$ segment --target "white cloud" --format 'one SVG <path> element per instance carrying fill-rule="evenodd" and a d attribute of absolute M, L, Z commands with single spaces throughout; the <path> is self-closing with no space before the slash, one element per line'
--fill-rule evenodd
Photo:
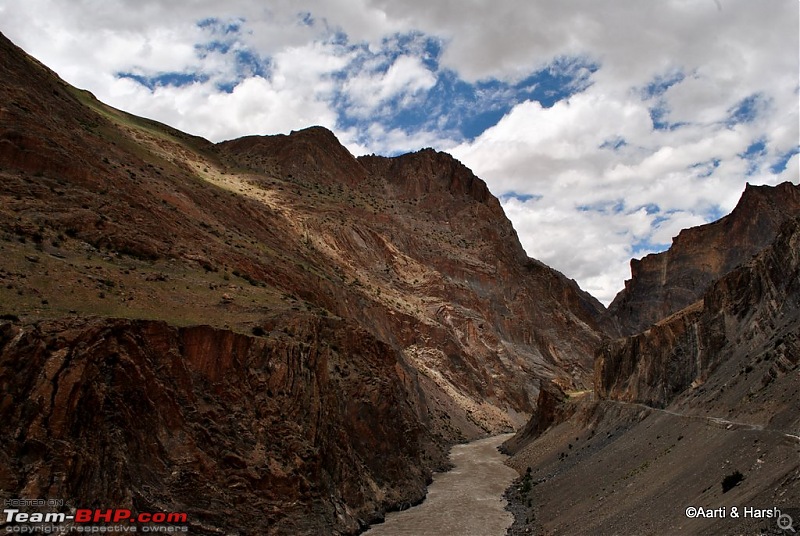
<path fill-rule="evenodd" d="M 455 155 L 474 169 L 496 193 L 512 192 L 542 196 L 525 204 L 510 200 L 504 204 L 529 254 L 560 269 L 607 303 L 621 287 L 635 243 L 666 244 L 683 228 L 704 223 L 713 215 L 733 209 L 746 182 L 775 184 L 781 180 L 798 181 L 796 157 L 779 177 L 769 172 L 770 163 L 798 145 L 797 81 L 780 74 L 768 80 L 747 79 L 741 87 L 713 72 L 714 63 L 702 66 L 686 63 L 687 71 L 704 73 L 688 76 L 671 86 L 660 97 L 648 98 L 639 90 L 653 80 L 640 77 L 642 72 L 653 73 L 644 67 L 637 78 L 605 80 L 604 71 L 615 67 L 604 63 L 593 77 L 594 84 L 583 92 L 546 109 L 533 101 L 515 106 L 500 122 L 477 138 L 452 149 Z M 728 125 L 731 110 L 751 95 L 758 95 L 748 122 Z M 674 129 L 654 130 L 649 110 L 658 100 L 668 109 L 664 121 L 685 123 Z M 740 156 L 757 140 L 765 140 L 765 154 L 750 161 Z M 624 141 L 616 150 L 603 143 Z M 791 105 L 777 106 L 792 96 L 796 99 Z M 624 60 L 606 54 L 606 62 Z M 658 207 L 649 214 L 639 207 Z M 727 62 L 722 62 L 727 77 Z"/>
<path fill-rule="evenodd" d="M 419 58 L 404 55 L 397 58 L 385 72 L 358 72 L 345 83 L 343 89 L 347 93 L 352 104 L 351 112 L 358 117 L 364 118 L 375 112 L 382 104 L 389 100 L 398 98 L 404 101 L 400 104 L 405 108 L 411 104 L 414 96 L 420 92 L 432 88 L 436 83 L 436 79 L 433 73 L 424 66 Z"/>
<path fill-rule="evenodd" d="M 245 132 L 252 134 L 284 132 L 316 124 L 335 129 L 337 115 L 327 103 L 334 86 L 325 78 L 332 72 L 342 67 L 347 59 L 327 53 L 325 45 L 312 44 L 306 47 L 295 47 L 275 55 L 273 75 L 270 81 L 257 75 L 244 79 L 228 93 L 219 90 L 212 81 L 179 87 L 169 86 L 158 87 L 152 91 L 125 78 L 114 80 L 109 89 L 114 101 L 125 101 L 128 109 L 139 110 L 142 115 L 159 119 L 184 130 L 196 132 L 198 123 L 203 125 L 203 135 L 215 140 L 228 139 L 240 136 Z"/>
<path fill-rule="evenodd" d="M 655 2 L 577 0 L 573 2 L 382 0 L 275 0 L 265 4 L 242 0 L 174 2 L 164 0 L 108 1 L 0 0 L 0 31 L 77 86 L 92 90 L 103 101 L 215 140 L 256 133 L 276 133 L 318 124 L 334 129 L 348 148 L 357 153 L 406 151 L 428 146 L 450 150 L 487 182 L 497 196 L 511 191 L 539 196 L 524 203 L 510 198 L 503 203 L 528 253 L 560 269 L 605 302 L 611 299 L 628 275 L 628 262 L 636 244 L 665 244 L 684 226 L 697 224 L 734 206 L 746 182 L 774 184 L 784 180 L 798 182 L 800 159 L 796 153 L 778 175 L 770 168 L 797 148 L 800 135 L 798 108 L 798 3 L 794 0 L 666 0 Z M 417 126 L 392 124 L 393 110 L 415 108 L 446 72 L 466 81 L 489 80 L 519 81 L 560 59 L 577 57 L 596 62 L 588 87 L 548 108 L 532 101 L 510 105 L 505 116 L 475 139 L 461 141 L 442 118 Z M 182 86 L 163 85 L 150 89 L 115 75 L 121 71 L 150 77 L 165 73 L 201 73 L 200 81 Z M 424 41 L 397 38 L 417 32 L 442 44 L 438 70 L 427 63 Z M 752 96 L 752 110 L 737 124 L 730 123 L 731 113 Z M 265 61 L 263 72 L 236 59 L 240 52 Z M 651 95 L 645 90 L 659 78 L 675 82 Z M 759 140 L 764 150 L 749 160 L 740 156 Z M 668 129 L 654 129 L 651 114 L 656 107 Z M 196 47 L 216 40 L 225 45 L 202 52 Z M 197 24 L 215 18 L 220 24 Z"/>
<path fill-rule="evenodd" d="M 421 148 L 432 147 L 438 148 L 455 146 L 457 142 L 443 137 L 441 132 L 419 130 L 410 133 L 400 128 L 387 128 L 379 123 L 372 123 L 363 130 L 352 129 L 339 133 L 340 141 L 354 154 L 359 155 L 375 153 L 382 154 L 397 154 L 415 151 Z M 366 137 L 369 141 L 369 145 L 365 145 L 360 139 Z M 375 151 L 378 146 L 380 150 Z"/>

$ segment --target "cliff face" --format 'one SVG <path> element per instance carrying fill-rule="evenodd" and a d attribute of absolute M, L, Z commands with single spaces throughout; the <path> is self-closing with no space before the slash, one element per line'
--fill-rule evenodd
<path fill-rule="evenodd" d="M 550 383 L 541 385 L 536 410 L 526 424 L 511 438 L 505 442 L 501 447 L 506 454 L 513 455 L 546 432 L 550 427 L 566 420 L 574 414 L 575 406 L 568 403 L 569 397 L 556 385 Z"/>
<path fill-rule="evenodd" d="M 639 402 L 659 407 L 669 404 L 677 395 L 690 388 L 699 389 L 722 363 L 740 363 L 745 376 L 767 364 L 762 383 L 767 384 L 777 375 L 796 369 L 800 357 L 797 336 L 800 325 L 800 220 L 794 219 L 785 224 L 775 242 L 750 262 L 736 269 L 712 285 L 697 304 L 658 323 L 640 334 L 606 343 L 598 350 L 595 368 L 595 390 L 600 397 Z"/>
<path fill-rule="evenodd" d="M 515 412 L 529 412 L 534 407 L 540 379 L 552 379 L 567 387 L 586 386 L 590 380 L 592 350 L 599 339 L 597 320 L 603 311 L 601 305 L 556 271 L 527 258 L 508 219 L 481 179 L 452 157 L 429 149 L 393 158 L 371 156 L 353 159 L 330 133 L 317 127 L 283 136 L 252 137 L 220 144 L 220 156 L 230 167 L 252 173 L 252 184 L 276 199 L 287 199 L 274 207 L 287 215 L 306 249 L 314 253 L 318 265 L 333 266 L 344 282 L 350 282 L 359 299 L 324 300 L 325 307 L 342 316 L 354 319 L 403 351 L 409 361 L 485 430 L 501 430 L 520 423 Z M 290 203 L 286 196 L 291 193 L 298 195 Z"/>
<path fill-rule="evenodd" d="M 682 232 L 668 252 L 633 263 L 634 277 L 609 310 L 632 335 L 601 343 L 596 353 L 594 391 L 567 396 L 553 386 L 541 392 L 542 399 L 531 421 L 505 446 L 513 455 L 510 463 L 526 476 L 528 492 L 517 500 L 521 530 L 545 533 L 681 533 L 704 534 L 767 533 L 775 530 L 775 519 L 721 517 L 688 519 L 684 513 L 686 505 L 729 509 L 732 504 L 765 505 L 789 512 L 800 499 L 798 454 L 800 403 L 796 395 L 800 382 L 800 221 L 796 207 L 798 186 L 786 184 L 774 188 L 749 186 L 734 213 L 716 223 Z M 742 263 L 781 221 L 785 220 L 764 249 Z M 724 484 L 732 474 L 743 478 L 732 490 Z M 672 311 L 688 299 L 689 306 Z"/>
<path fill-rule="evenodd" d="M 517 505 L 532 532 L 544 533 L 615 534 L 760 534 L 776 532 L 776 519 L 726 516 L 690 519 L 684 514 L 687 505 L 700 505 L 713 511 L 721 508 L 730 515 L 732 505 L 755 505 L 793 513 L 800 498 L 799 462 L 800 430 L 800 285 L 800 217 L 787 221 L 774 241 L 753 259 L 714 282 L 699 301 L 637 334 L 601 345 L 596 360 L 594 393 L 566 397 L 556 392 L 548 395 L 526 428 L 505 445 L 514 454 L 510 463 L 527 476 L 528 490 Z M 742 477 L 736 487 L 725 486 L 732 474 Z"/>
<path fill-rule="evenodd" d="M 332 530 L 355 532 L 389 506 L 421 499 L 435 459 L 441 462 L 441 452 L 426 438 L 412 380 L 389 347 L 344 321 L 299 315 L 258 338 L 202 326 L 177 328 L 155 321 L 97 320 L 50 321 L 24 327 L 5 323 L 0 327 L 0 382 L 3 394 L 0 415 L 8 427 L 2 441 L 1 488 L 14 496 L 71 498 L 77 507 L 122 507 L 137 511 L 188 511 L 192 534 L 214 534 L 234 528 L 252 533 L 317 533 Z"/>
<path fill-rule="evenodd" d="M 776 187 L 748 185 L 735 209 L 727 216 L 713 223 L 681 231 L 667 251 L 631 261 L 631 278 L 609 307 L 608 316 L 617 322 L 623 335 L 631 335 L 640 331 L 697 301 L 712 283 L 760 251 L 772 241 L 783 223 L 800 212 L 800 186 L 786 182 Z"/>
<path fill-rule="evenodd" d="M 424 482 L 449 443 L 521 424 L 535 406 L 541 381 L 576 389 L 589 385 L 602 306 L 562 275 L 525 255 L 510 223 L 483 182 L 452 157 L 429 150 L 394 158 L 353 158 L 328 130 L 316 127 L 283 136 L 250 137 L 215 145 L 158 123 L 122 113 L 67 85 L 0 35 L 0 315 L 11 322 L 3 325 L 1 376 L 4 385 L 3 422 L 15 432 L 0 444 L 2 491 L 9 496 L 62 496 L 76 505 L 190 510 L 198 531 L 269 531 L 281 533 L 353 532 L 388 508 L 421 499 Z"/>

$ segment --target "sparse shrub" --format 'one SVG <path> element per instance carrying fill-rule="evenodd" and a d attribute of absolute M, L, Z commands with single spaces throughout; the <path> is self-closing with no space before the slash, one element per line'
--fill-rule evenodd
<path fill-rule="evenodd" d="M 253 336 L 261 337 L 265 335 L 266 333 L 264 329 L 260 326 L 256 326 L 251 329 Z"/>
<path fill-rule="evenodd" d="M 530 467 L 527 467 L 526 473 L 522 479 L 522 485 L 520 491 L 523 495 L 527 495 L 531 491 L 532 487 L 532 471 Z"/>
<path fill-rule="evenodd" d="M 732 473 L 724 477 L 721 484 L 723 493 L 726 493 L 732 489 L 744 480 L 744 475 L 739 471 L 737 470 Z"/>

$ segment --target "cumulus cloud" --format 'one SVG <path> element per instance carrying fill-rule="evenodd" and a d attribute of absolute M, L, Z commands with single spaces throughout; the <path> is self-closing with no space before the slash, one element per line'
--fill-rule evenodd
<path fill-rule="evenodd" d="M 524 2 L 389 0 L 276 0 L 265 4 L 242 0 L 173 3 L 162 0 L 71 1 L 37 0 L 0 2 L 0 30 L 73 84 L 92 90 L 103 101 L 216 141 L 244 135 L 284 132 L 317 123 L 332 129 L 354 153 L 396 153 L 428 146 L 450 151 L 482 177 L 502 201 L 528 253 L 562 271 L 607 303 L 622 286 L 630 258 L 665 248 L 681 228 L 712 220 L 733 208 L 747 181 L 760 185 L 799 180 L 798 147 L 798 3 L 794 0 L 711 0 Z"/>
<path fill-rule="evenodd" d="M 399 98 L 403 100 L 402 105 L 407 106 L 413 102 L 413 97 L 421 92 L 432 88 L 436 83 L 436 77 L 424 66 L 419 58 L 404 55 L 399 57 L 383 72 L 363 72 L 358 74 L 345 82 L 343 89 L 351 102 L 355 103 L 351 110 L 354 115 L 361 118 L 365 118 L 376 111 L 380 105 L 391 99 Z"/>

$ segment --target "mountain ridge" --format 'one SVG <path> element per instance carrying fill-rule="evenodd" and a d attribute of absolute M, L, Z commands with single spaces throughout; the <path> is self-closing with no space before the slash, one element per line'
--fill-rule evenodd
<path fill-rule="evenodd" d="M 738 203 L 731 213 L 711 223 L 683 230 L 673 239 L 671 247 L 666 251 L 631 260 L 631 277 L 609 306 L 608 315 L 619 327 L 621 335 L 631 335 L 695 302 L 715 279 L 723 276 L 767 246 L 777 234 L 782 224 L 800 210 L 800 186 L 787 182 L 774 186 L 756 186 L 747 184 Z"/>
<path fill-rule="evenodd" d="M 527 426 L 504 446 L 513 456 L 510 463 L 536 486 L 526 496 L 513 499 L 523 504 L 514 533 L 635 533 L 645 528 L 648 533 L 732 534 L 768 533 L 776 531 L 775 519 L 721 517 L 690 519 L 684 513 L 687 504 L 712 509 L 748 504 L 755 508 L 778 508 L 792 516 L 800 496 L 800 424 L 797 391 L 800 366 L 800 254 L 800 214 L 782 224 L 779 235 L 755 257 L 713 282 L 699 301 L 634 335 L 604 342 L 598 349 L 595 365 L 595 383 L 593 392 L 565 393 L 552 385 L 541 390 L 539 408 Z M 731 489 L 724 480 L 732 474 L 741 476 L 742 481 Z"/>
<path fill-rule="evenodd" d="M 421 501 L 433 471 L 447 468 L 445 450 L 456 442 L 521 427 L 509 446 L 520 474 L 533 465 L 539 521 L 549 529 L 591 532 L 607 526 L 625 534 L 647 526 L 672 531 L 689 529 L 682 517 L 651 518 L 648 505 L 686 500 L 725 502 L 717 483 L 735 467 L 747 472 L 747 484 L 733 491 L 741 501 L 800 499 L 793 474 L 796 383 L 797 230 L 778 221 L 794 210 L 798 186 L 747 187 L 734 214 L 708 226 L 682 232 L 674 241 L 675 251 L 638 261 L 629 287 L 608 311 L 565 275 L 526 255 L 515 230 L 485 183 L 454 157 L 428 148 L 399 157 L 353 156 L 326 128 L 310 127 L 287 135 L 251 136 L 215 144 L 115 109 L 70 86 L 0 35 L 0 416 L 12 432 L 0 439 L 0 489 L 3 497 L 62 496 L 72 505 L 190 512 L 192 530 L 200 534 L 242 532 L 276 534 L 359 533 L 390 511 Z M 714 447 L 728 458 L 700 466 L 686 461 Z M 669 257 L 668 280 L 656 276 Z M 718 525 L 694 525 L 711 534 Z"/>
<path fill-rule="evenodd" d="M 427 150 L 393 159 L 351 156 L 329 131 L 314 127 L 286 135 L 246 138 L 215 144 L 109 107 L 67 84 L 0 35 L 0 281 L 1 314 L 0 377 L 7 395 L 0 416 L 15 432 L 0 442 L 0 475 L 4 496 L 62 496 L 74 506 L 129 506 L 135 510 L 188 510 L 198 534 L 253 530 L 259 518 L 273 534 L 339 532 L 353 535 L 391 510 L 421 500 L 433 470 L 446 467 L 444 452 L 452 443 L 518 427 L 533 410 L 542 381 L 577 388 L 592 381 L 592 349 L 602 337 L 596 323 L 601 306 L 560 273 L 527 258 L 499 204 L 480 179 L 451 156 Z M 47 461 L 59 458 L 71 468 L 63 479 Z M 125 400 L 136 405 L 140 422 L 131 422 Z M 254 501 L 233 502 L 227 485 Z M 125 383 L 124 376 L 152 378 L 151 384 Z M 165 406 L 154 407 L 136 391 L 140 388 Z M 191 490 L 206 490 L 206 497 L 190 505 Z M 61 459 L 47 446 L 55 441 L 64 448 Z M 236 425 L 229 418 L 238 403 L 243 406 Z M 173 455 L 176 437 L 187 443 Z M 59 371 L 50 382 L 41 370 Z M 298 415 L 295 425 L 280 416 Z M 383 423 L 406 423 L 396 430 Z M 86 421 L 79 410 L 95 415 Z"/>

